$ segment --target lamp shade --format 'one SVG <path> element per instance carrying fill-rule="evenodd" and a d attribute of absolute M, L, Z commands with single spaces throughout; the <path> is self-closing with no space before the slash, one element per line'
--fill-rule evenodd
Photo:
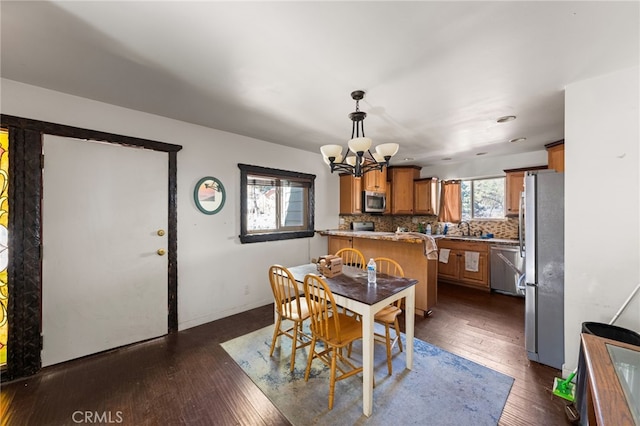
<path fill-rule="evenodd" d="M 385 162 L 386 161 L 383 155 L 382 155 L 377 152 L 373 153 L 372 154 L 373 158 L 376 162 L 381 163 Z"/>
<path fill-rule="evenodd" d="M 348 145 L 349 149 L 355 153 L 360 152 L 364 152 L 368 151 L 371 146 L 372 142 L 371 138 L 363 137 L 354 138 L 348 141 Z"/>
<path fill-rule="evenodd" d="M 394 156 L 397 152 L 399 148 L 399 144 L 395 143 L 384 143 L 386 144 L 381 144 L 376 147 L 376 152 L 384 157 L 390 157 Z"/>
<path fill-rule="evenodd" d="M 344 157 L 340 154 L 334 159 L 334 163 L 339 163 L 342 161 L 342 157 Z M 324 156 L 323 157 L 324 162 L 328 165 L 331 165 L 331 163 L 328 157 Z"/>
<path fill-rule="evenodd" d="M 336 159 L 340 156 L 341 157 L 342 150 L 342 146 L 333 144 L 335 145 L 325 145 L 320 148 L 322 155 L 326 158 L 335 157 Z"/>
<path fill-rule="evenodd" d="M 348 164 L 353 167 L 355 167 L 356 163 L 356 156 L 347 156 L 345 160 L 347 164 Z M 361 158 L 360 160 L 360 164 L 363 164 L 364 160 L 364 158 Z"/>

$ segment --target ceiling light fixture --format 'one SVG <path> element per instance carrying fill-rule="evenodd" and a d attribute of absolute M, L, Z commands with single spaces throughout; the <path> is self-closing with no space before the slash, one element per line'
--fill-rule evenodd
<path fill-rule="evenodd" d="M 515 120 L 516 118 L 516 116 L 512 115 L 507 115 L 509 116 L 504 116 L 497 119 L 497 123 L 503 123 Z"/>
<path fill-rule="evenodd" d="M 521 142 L 525 141 L 527 139 L 524 137 L 518 137 L 520 138 L 516 138 L 509 140 L 510 143 L 514 143 Z"/>
<path fill-rule="evenodd" d="M 374 154 L 370 150 L 373 141 L 365 136 L 363 123 L 367 113 L 359 110 L 359 101 L 364 98 L 365 91 L 358 90 L 351 93 L 351 97 L 356 101 L 356 110 L 348 115 L 352 122 L 352 133 L 345 156 L 342 155 L 342 146 L 338 145 L 325 145 L 320 148 L 324 160 L 330 167 L 332 173 L 336 171 L 349 173 L 356 177 L 360 177 L 364 174 L 370 171 L 377 170 L 381 171 L 385 165 L 388 167 L 390 158 L 397 153 L 399 146 L 397 143 L 386 143 L 377 146 Z M 350 151 L 353 155 L 349 155 Z"/>

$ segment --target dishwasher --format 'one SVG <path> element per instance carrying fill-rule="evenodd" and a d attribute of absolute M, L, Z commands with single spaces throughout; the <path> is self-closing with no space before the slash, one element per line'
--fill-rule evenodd
<path fill-rule="evenodd" d="M 524 288 L 524 258 L 520 256 L 520 250 L 518 246 L 505 246 L 495 245 L 490 248 L 491 257 L 490 258 L 491 290 L 500 293 L 523 297 L 525 293 Z"/>

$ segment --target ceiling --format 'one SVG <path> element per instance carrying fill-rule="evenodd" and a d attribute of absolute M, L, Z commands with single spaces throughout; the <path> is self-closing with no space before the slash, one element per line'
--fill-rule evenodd
<path fill-rule="evenodd" d="M 348 115 L 356 106 L 349 93 L 359 89 L 367 92 L 359 108 L 367 113 L 364 132 L 377 143 L 398 142 L 401 148 L 391 164 L 433 165 L 477 159 L 476 155 L 496 156 L 541 150 L 545 144 L 564 138 L 564 89 L 567 84 L 639 65 L 640 15 L 639 2 L 517 2 L 208 2 L 152 1 L 130 2 L 13 2 L 3 0 L 0 5 L 1 53 L 0 72 L 4 78 L 318 153 L 323 144 L 346 144 L 352 133 Z M 516 115 L 515 121 L 498 124 L 497 117 Z M 508 142 L 524 136 L 524 142 Z"/>

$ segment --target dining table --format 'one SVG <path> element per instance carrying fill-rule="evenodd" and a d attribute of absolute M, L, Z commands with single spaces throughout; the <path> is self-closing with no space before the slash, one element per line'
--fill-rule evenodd
<path fill-rule="evenodd" d="M 373 411 L 374 366 L 374 315 L 383 308 L 401 298 L 405 298 L 404 307 L 406 313 L 413 313 L 415 308 L 415 287 L 418 281 L 410 278 L 392 276 L 377 272 L 377 279 L 375 284 L 368 284 L 367 271 L 356 267 L 342 265 L 342 272 L 338 275 L 331 277 L 324 276 L 319 272 L 316 264 L 312 263 L 288 268 L 302 291 L 304 279 L 307 274 L 315 274 L 322 277 L 328 285 L 334 297 L 336 304 L 360 315 L 362 324 L 363 401 L 363 414 L 370 417 Z M 413 369 L 414 333 L 414 314 L 405 314 L 405 332 L 406 342 L 404 351 L 407 369 Z"/>

